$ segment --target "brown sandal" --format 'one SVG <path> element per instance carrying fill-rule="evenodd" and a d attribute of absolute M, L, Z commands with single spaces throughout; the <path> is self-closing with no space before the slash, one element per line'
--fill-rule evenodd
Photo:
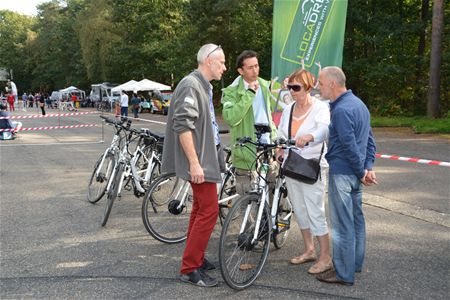
<path fill-rule="evenodd" d="M 327 271 L 333 269 L 333 264 L 331 260 L 326 264 L 323 264 L 317 263 L 310 267 L 308 271 L 309 274 L 319 274 Z"/>
<path fill-rule="evenodd" d="M 290 262 L 291 264 L 295 264 L 295 265 L 299 264 L 303 264 L 308 262 L 312 262 L 316 260 L 317 259 L 315 254 L 309 256 L 303 255 L 297 256 L 291 259 Z"/>

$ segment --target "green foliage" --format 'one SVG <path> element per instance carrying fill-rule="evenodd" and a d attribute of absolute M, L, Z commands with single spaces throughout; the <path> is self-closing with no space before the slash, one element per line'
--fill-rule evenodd
<path fill-rule="evenodd" d="M 74 85 L 83 87 L 86 86 L 86 75 L 81 53 L 79 40 L 75 30 L 75 16 L 82 10 L 84 1 L 80 0 L 76 0 L 66 1 L 67 6 L 63 7 L 58 1 L 54 0 L 39 5 L 39 12 L 33 30 L 37 34 L 35 39 L 29 43 L 31 60 L 30 67 L 30 72 L 32 76 L 32 89 L 50 93 L 54 89 L 60 89 L 70 85 Z"/>
<path fill-rule="evenodd" d="M 20 83 L 18 87 L 21 92 L 28 91 L 31 84 L 31 79 L 28 75 L 29 69 L 28 49 L 27 44 L 32 35 L 31 28 L 34 23 L 34 19 L 29 17 L 5 10 L 0 10 L 0 67 L 9 70 L 13 70 L 13 78 L 15 82 Z"/>
<path fill-rule="evenodd" d="M 0 11 L 0 37 L 4 42 L 0 44 L 0 66 L 14 70 L 14 78 L 21 91 L 32 89 L 49 91 L 73 85 L 89 90 L 90 84 L 106 81 L 120 83 L 133 79 L 149 78 L 170 85 L 175 84 L 196 67 L 196 54 L 201 44 L 214 43 L 222 45 L 226 56 L 227 71 L 224 75 L 223 82 L 214 82 L 215 98 L 218 102 L 221 87 L 229 84 L 238 74 L 235 68 L 235 60 L 239 53 L 246 49 L 253 49 L 259 53 L 260 76 L 268 80 L 270 75 L 273 0 L 145 0 L 51 0 L 40 5 L 38 17 L 28 17 L 7 11 Z M 343 66 L 348 78 L 347 84 L 368 106 L 374 116 L 412 116 L 425 114 L 429 81 L 432 5 L 431 0 L 405 0 L 399 1 L 377 0 L 350 0 L 348 4 Z M 441 83 L 441 111 L 447 112 L 450 108 L 450 23 L 445 21 L 442 42 Z M 444 1 L 445 19 L 450 15 L 450 1 Z M 421 18 L 422 5 L 427 13 Z"/>
<path fill-rule="evenodd" d="M 348 76 L 348 86 L 354 90 L 366 103 L 375 114 L 384 116 L 393 115 L 407 116 L 412 115 L 424 115 L 426 111 L 427 94 L 429 75 L 429 60 L 431 33 L 431 7 L 432 1 L 429 2 L 427 19 L 421 20 L 421 4 L 429 1 L 381 1 L 353 0 L 349 1 L 345 42 L 343 67 Z M 449 62 L 450 32 L 449 21 L 444 27 L 443 46 L 443 62 L 441 72 L 442 79 L 441 110 L 448 111 L 450 102 L 448 90 L 450 78 Z M 420 33 L 425 34 L 424 54 L 419 54 Z M 446 16 L 450 13 L 448 2 L 445 6 Z"/>
<path fill-rule="evenodd" d="M 371 123 L 372 127 L 411 127 L 415 133 L 435 133 L 450 134 L 450 117 L 439 119 L 431 119 L 423 117 L 371 117 Z"/>

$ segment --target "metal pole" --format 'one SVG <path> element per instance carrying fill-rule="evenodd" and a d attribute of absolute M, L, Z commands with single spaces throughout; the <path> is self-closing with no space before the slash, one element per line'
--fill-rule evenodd
<path fill-rule="evenodd" d="M 104 140 L 104 126 L 105 122 L 103 120 L 102 122 L 102 137 L 101 141 L 103 144 Z"/>

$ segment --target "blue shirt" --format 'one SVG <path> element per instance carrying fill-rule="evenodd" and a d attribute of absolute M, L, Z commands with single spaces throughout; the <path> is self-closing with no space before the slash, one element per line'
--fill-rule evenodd
<path fill-rule="evenodd" d="M 219 127 L 216 121 L 214 108 L 213 101 L 213 95 L 212 86 L 210 83 L 209 97 L 210 97 L 209 101 L 210 107 L 211 120 L 214 133 L 215 143 L 216 146 L 220 145 L 221 141 L 219 133 Z"/>
<path fill-rule="evenodd" d="M 330 102 L 331 118 L 331 122 L 329 126 L 329 146 L 326 158 L 330 166 L 329 173 L 333 174 L 356 175 L 359 179 L 364 177 L 364 169 L 371 170 L 373 166 L 375 158 L 376 147 L 370 124 L 370 113 L 364 103 L 349 90 L 337 98 L 334 102 Z"/>

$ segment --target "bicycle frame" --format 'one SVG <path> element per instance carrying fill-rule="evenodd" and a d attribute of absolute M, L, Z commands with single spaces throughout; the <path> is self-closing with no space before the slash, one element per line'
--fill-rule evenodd
<path fill-rule="evenodd" d="M 101 169 L 102 169 L 103 165 L 103 164 L 108 153 L 115 153 L 115 152 L 118 148 L 118 143 L 120 139 L 120 136 L 116 133 L 114 136 L 110 146 L 106 149 L 102 157 L 102 159 L 95 175 L 98 177 Z"/>
<path fill-rule="evenodd" d="M 262 155 L 263 157 L 260 168 L 259 167 L 258 186 L 249 192 L 252 193 L 261 194 L 261 200 L 259 204 L 255 229 L 253 234 L 252 243 L 254 243 L 257 241 L 261 223 L 265 203 L 269 204 L 267 177 L 269 166 L 270 159 L 269 158 L 268 149 L 263 148 L 262 152 L 257 156 L 256 163 Z M 276 224 L 276 218 L 278 210 L 279 201 L 279 197 L 282 187 L 285 182 L 284 176 L 280 175 L 276 178 L 275 190 L 270 215 L 270 223 L 272 230 L 276 230 L 278 224 Z M 240 231 L 239 233 L 242 234 L 245 230 L 246 225 L 251 207 L 248 205 L 246 209 Z M 288 215 L 284 219 L 284 221 L 289 219 L 292 214 L 292 205 L 291 210 Z M 290 202 L 289 198 L 288 200 L 289 204 Z"/>
<path fill-rule="evenodd" d="M 272 230 L 276 230 L 277 226 L 281 226 L 284 227 L 285 225 L 281 223 L 277 224 L 276 223 L 276 218 L 279 202 L 278 204 L 278 199 L 280 199 L 279 195 L 280 197 L 281 190 L 285 183 L 285 178 L 283 175 L 279 174 L 276 181 L 275 187 L 274 198 L 276 203 L 273 204 L 271 208 L 271 212 Z M 292 208 L 292 204 L 291 207 L 289 214 L 287 214 L 283 220 L 284 221 L 289 220 L 291 217 L 293 213 Z M 288 197 L 287 198 L 287 199 L 290 204 L 290 201 Z"/>
<path fill-rule="evenodd" d="M 159 160 L 157 156 L 157 153 L 153 150 L 152 150 L 150 158 L 148 158 L 142 150 L 142 147 L 140 142 L 136 150 L 132 156 L 130 164 L 131 168 L 131 172 L 134 183 L 137 190 L 142 193 L 145 193 L 145 189 L 141 186 L 141 181 L 146 182 L 148 182 L 150 178 L 152 172 L 155 165 L 155 160 Z M 144 177 L 140 177 L 139 172 L 136 168 L 136 164 L 138 159 L 141 154 L 148 163 L 147 168 L 146 168 Z"/>

